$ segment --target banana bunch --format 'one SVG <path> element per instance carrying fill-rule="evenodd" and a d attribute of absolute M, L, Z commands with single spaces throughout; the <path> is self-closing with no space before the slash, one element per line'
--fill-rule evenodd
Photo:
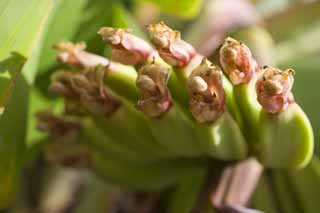
<path fill-rule="evenodd" d="M 231 38 L 226 39 L 220 50 L 220 66 L 214 64 L 200 54 L 188 43 L 181 39 L 181 34 L 161 22 L 147 26 L 152 45 L 140 38 L 132 34 L 130 30 L 107 27 L 101 28 L 98 33 L 112 49 L 112 60 L 86 51 L 84 43 L 61 42 L 55 45 L 60 63 L 66 65 L 52 75 L 50 90 L 64 99 L 64 112 L 57 116 L 47 112 L 39 115 L 39 128 L 49 133 L 52 142 L 48 149 L 48 159 L 62 164 L 88 167 L 107 180 L 130 188 L 144 190 L 158 190 L 177 183 L 188 186 L 192 181 L 187 178 L 198 179 L 200 185 L 210 160 L 237 161 L 254 155 L 265 167 L 285 169 L 301 168 L 307 165 L 313 154 L 313 135 L 309 120 L 294 100 L 292 92 L 294 70 L 288 69 L 283 71 L 273 67 L 262 67 L 257 63 L 246 45 Z M 178 211 L 179 200 L 171 207 L 173 213 Z M 189 190 L 198 193 L 199 187 L 193 185 Z M 175 193 L 185 193 L 183 187 Z M 196 199 L 191 195 L 190 200 Z"/>

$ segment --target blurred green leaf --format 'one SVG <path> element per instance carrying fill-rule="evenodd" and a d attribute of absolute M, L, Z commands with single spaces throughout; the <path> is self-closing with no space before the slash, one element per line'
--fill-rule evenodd
<path fill-rule="evenodd" d="M 25 63 L 26 59 L 21 55 L 19 53 L 13 52 L 11 56 L 8 58 L 1 61 L 0 62 L 0 111 L 0 115 L 2 114 L 14 87 L 17 79 L 20 75 L 21 70 L 23 66 Z"/>
<path fill-rule="evenodd" d="M 22 158 L 25 148 L 25 141 L 28 109 L 29 89 L 29 85 L 34 77 L 35 72 L 30 72 L 35 66 L 28 65 L 29 62 L 25 65 L 26 60 L 32 58 L 38 43 L 46 26 L 47 20 L 53 8 L 53 0 L 22 0 L 18 2 L 13 0 L 4 0 L 0 2 L 0 28 L 1 32 L 0 37 L 1 42 L 0 51 L 0 82 L 1 92 L 0 97 L 2 113 L 0 120 L 0 160 L 1 164 L 0 171 L 0 183 L 1 187 L 0 194 L 0 209 L 7 207 L 12 201 L 11 199 L 15 196 L 15 192 L 18 188 L 18 181 L 22 163 Z"/>
<path fill-rule="evenodd" d="M 36 81 L 36 86 L 43 95 L 49 97 L 48 90 L 48 86 L 50 82 L 50 76 L 53 70 L 57 69 L 56 54 L 52 47 L 54 44 L 60 41 L 66 41 L 70 40 L 76 42 L 81 41 L 85 41 L 87 45 L 87 50 L 96 53 L 103 53 L 105 46 L 97 32 L 100 27 L 107 25 L 111 25 L 111 14 L 113 0 L 67 0 L 69 1 L 56 0 L 59 4 L 56 6 L 54 15 L 50 18 L 49 28 L 47 32 L 41 55 L 40 64 L 39 68 L 40 72 Z"/>
<path fill-rule="evenodd" d="M 59 41 L 66 40 L 70 40 L 75 34 L 77 30 L 77 27 L 80 23 L 82 15 L 82 12 L 88 0 L 69 0 L 65 1 L 61 0 L 58 0 L 54 9 L 54 13 L 50 19 L 48 30 L 45 37 L 41 55 L 39 68 L 40 72 L 45 71 L 55 64 L 56 60 L 56 55 L 53 49 L 52 50 L 52 45 Z"/>
<path fill-rule="evenodd" d="M 98 53 L 103 53 L 105 46 L 104 42 L 102 41 L 101 36 L 97 34 L 98 30 L 103 26 L 108 26 L 112 25 L 112 11 L 115 7 L 114 4 L 114 0 L 87 0 L 85 7 L 82 12 L 81 17 L 81 21 L 79 26 L 77 26 L 77 32 L 73 39 L 76 41 L 85 41 L 87 45 L 87 50 L 91 52 Z"/>
<path fill-rule="evenodd" d="M 201 9 L 203 4 L 203 0 L 175 0 L 177 1 L 169 0 L 137 0 L 135 1 L 146 2 L 151 2 L 155 4 L 160 8 L 162 12 L 167 13 L 171 15 L 178 16 L 178 17 L 190 19 L 194 17 L 199 13 Z"/>
<path fill-rule="evenodd" d="M 9 97 L 17 77 L 20 73 L 25 60 L 24 58 L 28 58 L 34 50 L 35 43 L 36 43 L 44 29 L 48 17 L 53 5 L 52 0 L 38 1 L 40 0 L 24 0 L 17 2 L 13 0 L 3 0 L 0 5 L 0 27 L 1 31 L 0 38 L 1 43 L 0 50 L 0 74 L 1 88 L 0 101 L 1 99 L 0 107 L 4 107 Z M 25 69 L 23 73 L 24 77 L 31 83 L 34 73 L 29 71 L 29 69 Z"/>
<path fill-rule="evenodd" d="M 27 146 L 34 145 L 34 144 L 42 141 L 47 135 L 37 129 L 37 120 L 35 114 L 40 111 L 47 110 L 51 110 L 54 112 L 58 112 L 62 111 L 63 107 L 62 100 L 49 99 L 41 94 L 37 88 L 31 88 L 28 109 L 27 123 L 28 121 L 27 128 L 27 134 L 26 138 Z"/>
<path fill-rule="evenodd" d="M 113 7 L 112 25 L 114 27 L 124 28 L 128 28 L 132 29 L 134 34 L 146 40 L 149 38 L 146 35 L 146 34 L 137 23 L 132 15 L 126 9 L 123 5 L 119 4 L 115 4 Z"/>
<path fill-rule="evenodd" d="M 277 46 L 275 51 L 273 52 L 277 55 L 274 56 L 278 64 L 283 65 L 294 63 L 298 60 L 299 61 L 303 58 L 308 58 L 309 56 L 313 56 L 313 54 L 320 53 L 320 45 L 317 41 L 317 40 L 320 36 L 320 23 L 311 28 L 313 29 L 309 28 L 304 32 L 294 36 L 295 37 L 285 40 L 287 41 L 280 42 Z"/>
<path fill-rule="evenodd" d="M 29 95 L 27 83 L 22 76 L 19 76 L 16 86 L 10 99 L 6 109 L 4 113 L 0 119 L 0 160 L 1 164 L 0 171 L 0 183 L 1 187 L 0 196 L 0 209 L 7 207 L 12 201 L 18 188 L 18 181 L 22 164 L 22 156 L 24 152 L 25 148 L 24 142 L 26 131 L 26 120 L 28 108 L 28 95 Z"/>
<path fill-rule="evenodd" d="M 296 34 L 306 30 L 308 28 L 312 28 L 315 23 L 319 22 L 320 14 L 320 1 L 301 1 L 285 9 L 275 13 L 272 13 L 266 17 L 265 16 L 266 28 L 269 32 L 270 31 L 276 41 L 284 40 L 290 37 L 294 37 Z"/>

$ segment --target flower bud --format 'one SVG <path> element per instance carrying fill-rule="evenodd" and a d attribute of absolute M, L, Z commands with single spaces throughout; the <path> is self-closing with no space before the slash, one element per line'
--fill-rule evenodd
<path fill-rule="evenodd" d="M 155 64 L 151 63 L 153 64 L 148 64 L 142 67 L 139 71 L 138 77 L 136 82 L 138 87 L 141 91 L 142 95 L 139 101 L 138 100 L 137 108 L 143 112 L 150 117 L 158 117 L 162 115 L 169 110 L 172 104 L 171 101 L 171 96 L 167 84 L 169 77 L 170 71 L 168 67 L 164 65 L 159 64 Z"/>
<path fill-rule="evenodd" d="M 104 85 L 103 80 L 104 74 L 103 70 L 89 70 L 84 72 L 75 74 L 71 80 L 71 85 L 74 91 L 75 91 L 79 94 L 80 100 L 83 106 L 89 111 L 93 114 L 107 116 L 118 109 L 121 103 L 115 98 L 110 94 L 112 92 Z"/>
<path fill-rule="evenodd" d="M 102 36 L 103 40 L 111 45 L 112 49 L 112 60 L 128 65 L 134 65 L 145 62 L 154 51 L 152 47 L 146 42 L 142 39 L 132 34 L 131 34 L 130 30 L 126 29 L 113 28 L 109 27 L 103 27 L 97 32 Z"/>
<path fill-rule="evenodd" d="M 222 73 L 219 67 L 214 65 L 209 61 L 205 57 L 197 68 L 193 70 L 187 81 L 188 90 L 190 97 L 190 109 L 194 117 L 198 122 L 203 123 L 207 122 L 208 123 L 214 122 L 217 118 L 218 119 L 225 109 L 225 94 L 224 89 L 222 83 Z"/>
<path fill-rule="evenodd" d="M 93 114 L 100 115 L 108 115 L 115 111 L 120 105 L 120 101 L 116 100 L 111 94 L 110 90 L 105 86 L 103 81 L 105 70 L 102 66 L 102 69 L 90 70 L 86 70 L 79 73 L 75 73 L 66 71 L 56 73 L 53 77 L 53 81 L 50 87 L 51 90 L 57 94 L 65 98 L 65 108 L 66 112 L 74 114 L 82 114 L 88 111 Z"/>
<path fill-rule="evenodd" d="M 267 112 L 273 114 L 278 113 L 286 109 L 290 103 L 294 103 L 294 99 L 291 90 L 293 86 L 294 80 L 293 76 L 294 72 L 291 68 L 284 71 L 282 71 L 279 69 L 271 67 L 266 67 L 268 68 L 263 69 L 263 75 L 261 79 L 259 79 L 256 85 L 256 89 L 257 93 L 258 101 Z"/>
<path fill-rule="evenodd" d="M 188 65 L 190 61 L 196 54 L 195 49 L 188 43 L 182 40 L 181 37 L 180 32 L 173 30 L 166 25 L 162 22 L 156 24 L 151 24 L 147 26 L 152 43 L 155 45 L 161 57 L 170 65 L 175 66 L 182 67 Z"/>
<path fill-rule="evenodd" d="M 230 80 L 234 85 L 245 84 L 250 81 L 257 70 L 258 66 L 256 62 L 253 58 L 250 50 L 245 44 L 229 37 L 226 38 L 224 43 L 220 50 L 220 62 L 222 66 L 223 70 Z"/>

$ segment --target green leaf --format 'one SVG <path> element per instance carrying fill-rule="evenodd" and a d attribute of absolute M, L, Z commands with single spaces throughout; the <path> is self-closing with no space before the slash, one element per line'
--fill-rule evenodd
<path fill-rule="evenodd" d="M 115 8 L 113 0 L 87 0 L 85 6 L 82 11 L 81 15 L 77 17 L 81 19 L 80 25 L 76 27 L 77 31 L 73 39 L 75 41 L 85 41 L 87 45 L 87 50 L 91 52 L 98 53 L 103 53 L 105 46 L 104 42 L 102 41 L 101 36 L 97 34 L 98 30 L 103 26 L 108 26 L 112 25 L 112 10 Z M 73 8 L 70 9 L 73 10 Z"/>
<path fill-rule="evenodd" d="M 76 31 L 81 19 L 82 11 L 84 7 L 88 0 L 66 0 L 68 1 L 57 0 L 56 6 L 55 6 L 53 15 L 50 19 L 48 30 L 45 37 L 40 60 L 39 71 L 44 72 L 45 71 L 56 63 L 56 54 L 52 48 L 53 44 L 60 41 L 65 40 L 69 40 L 75 35 Z"/>
<path fill-rule="evenodd" d="M 24 142 L 26 133 L 26 120 L 28 108 L 28 101 L 29 89 L 26 81 L 21 76 L 17 79 L 17 83 L 6 109 L 4 113 L 0 119 L 0 160 L 1 164 L 0 171 L 0 183 L 1 187 L 0 196 L 0 209 L 4 208 L 12 203 L 16 192 L 18 188 L 19 178 L 21 168 L 22 164 L 22 156 L 25 150 L 25 146 Z"/>
<path fill-rule="evenodd" d="M 39 131 L 36 126 L 37 126 L 37 120 L 35 114 L 40 111 L 49 109 L 54 111 L 52 112 L 58 112 L 62 111 L 63 107 L 63 105 L 62 100 L 55 100 L 49 99 L 42 95 L 38 89 L 34 87 L 35 88 L 31 88 L 29 102 L 29 108 L 27 120 L 28 124 L 27 125 L 27 136 L 26 138 L 27 146 L 33 145 L 44 139 L 47 135 Z"/>
<path fill-rule="evenodd" d="M 26 59 L 32 58 L 39 39 L 40 39 L 46 25 L 48 17 L 53 7 L 53 0 L 22 0 L 18 2 L 13 0 L 3 0 L 0 4 L 0 38 L 1 42 L 0 51 L 0 84 L 1 88 L 0 101 L 0 108 L 6 107 L 0 118 L 0 159 L 1 163 L 0 174 L 0 183 L 1 187 L 0 194 L 0 209 L 7 207 L 12 203 L 18 186 L 21 167 L 23 163 L 23 157 L 25 149 L 25 141 L 28 109 L 29 89 L 29 85 L 32 81 L 35 72 L 30 72 L 32 66 L 25 65 Z"/>
<path fill-rule="evenodd" d="M 0 6 L 0 28 L 1 32 L 0 37 L 1 42 L 0 51 L 0 70 L 1 92 L 0 97 L 1 100 L 0 107 L 4 107 L 10 94 L 10 90 L 13 88 L 15 80 L 21 71 L 26 58 L 30 56 L 34 50 L 35 43 L 36 43 L 44 29 L 45 25 L 53 4 L 51 0 L 40 1 L 38 0 L 23 0 L 18 3 L 13 0 L 4 0 Z M 28 68 L 23 73 L 26 79 L 30 82 L 34 74 Z"/>
<path fill-rule="evenodd" d="M 145 2 L 151 2 L 157 5 L 162 11 L 162 12 L 167 13 L 171 15 L 178 16 L 178 17 L 190 19 L 196 16 L 200 11 L 202 7 L 203 1 L 204 0 L 181 0 L 177 1 L 167 0 L 138 0 L 136 1 Z"/>
<path fill-rule="evenodd" d="M 20 75 L 21 70 L 26 60 L 24 57 L 17 53 L 13 52 L 11 56 L 8 58 L 0 62 L 0 110 L 0 114 L 2 114 L 10 96 L 15 85 L 16 81 Z"/>
<path fill-rule="evenodd" d="M 113 27 L 124 28 L 129 28 L 133 30 L 133 33 L 143 39 L 148 40 L 148 38 L 145 33 L 134 19 L 134 18 L 124 6 L 120 4 L 115 4 L 113 7 L 112 25 Z"/>

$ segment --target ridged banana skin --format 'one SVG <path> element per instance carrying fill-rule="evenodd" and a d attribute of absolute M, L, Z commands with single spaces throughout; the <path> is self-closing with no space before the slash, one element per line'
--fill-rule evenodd
<path fill-rule="evenodd" d="M 273 170 L 272 175 L 273 180 L 274 182 L 274 186 L 275 186 L 274 190 L 277 195 L 276 196 L 280 203 L 281 208 L 282 212 L 295 213 L 300 213 L 301 209 L 299 200 L 296 199 L 297 195 L 294 190 L 293 190 L 288 177 L 286 173 L 282 171 L 277 170 Z"/>
<path fill-rule="evenodd" d="M 281 168 L 290 169 L 301 168 L 308 164 L 312 157 L 314 146 L 314 139 L 311 124 L 307 117 L 302 110 L 297 104 L 293 103 L 284 111 L 276 115 L 271 115 L 261 111 L 260 120 L 260 129 L 261 133 L 260 150 L 260 161 L 266 166 L 272 168 Z"/>
<path fill-rule="evenodd" d="M 255 192 L 252 197 L 251 202 L 251 207 L 262 211 L 265 213 L 285 213 L 283 212 L 279 212 L 274 202 L 272 192 L 271 194 L 270 186 L 265 175 L 263 175 L 260 180 Z"/>
<path fill-rule="evenodd" d="M 296 195 L 300 202 L 304 213 L 318 213 L 320 209 L 320 203 L 319 199 L 320 195 L 320 162 L 318 158 L 314 157 L 308 166 L 302 170 L 297 171 L 289 172 L 289 179 L 293 186 Z"/>
<path fill-rule="evenodd" d="M 107 133 L 107 132 L 100 129 L 92 118 L 89 117 L 82 120 L 83 129 L 82 131 L 81 140 L 80 140 L 82 144 L 89 147 L 91 146 L 102 151 L 104 154 L 109 156 L 115 159 L 124 160 L 138 164 L 145 164 L 156 161 L 159 161 L 159 159 L 155 159 L 154 156 L 142 155 L 140 151 L 134 150 L 126 144 L 121 141 L 117 141 L 111 138 Z"/>
<path fill-rule="evenodd" d="M 196 203 L 203 188 L 203 184 L 205 183 L 207 172 L 207 168 L 199 168 L 199 170 L 195 172 L 182 177 L 176 185 L 173 192 L 172 193 L 170 197 L 169 195 L 169 202 L 168 213 L 192 213 L 192 212 L 195 207 Z"/>
<path fill-rule="evenodd" d="M 117 184 L 130 189 L 137 190 L 157 191 L 173 185 L 182 177 L 188 174 L 199 171 L 199 167 L 202 167 L 204 164 L 200 162 L 182 159 L 178 160 L 163 161 L 156 163 L 152 163 L 148 165 L 135 165 L 130 162 L 115 160 L 108 156 L 98 150 L 94 150 L 90 149 L 91 157 L 91 164 L 90 168 L 99 176 L 112 183 Z"/>
<path fill-rule="evenodd" d="M 178 156 L 183 157 L 197 157 L 203 155 L 203 153 L 200 147 L 196 142 L 196 136 L 194 130 L 193 125 L 189 119 L 176 104 L 171 109 L 162 116 L 163 117 L 150 119 L 150 124 L 149 126 L 151 131 L 155 138 L 159 139 L 163 146 L 172 151 Z"/>
<path fill-rule="evenodd" d="M 95 117 L 94 120 L 100 128 L 104 131 L 114 140 L 120 143 L 147 158 L 152 159 L 166 159 L 171 158 L 176 156 L 170 150 L 165 147 L 152 135 L 150 131 L 148 122 L 142 113 L 137 111 L 134 107 L 128 104 L 124 104 L 126 105 L 121 107 L 108 117 Z"/>
<path fill-rule="evenodd" d="M 245 158 L 247 155 L 248 151 L 246 142 L 239 127 L 232 117 L 228 112 L 225 112 L 220 118 L 211 125 L 205 124 L 198 124 L 194 127 L 197 132 L 197 141 L 201 147 L 204 152 L 211 157 L 221 160 L 237 160 Z"/>

